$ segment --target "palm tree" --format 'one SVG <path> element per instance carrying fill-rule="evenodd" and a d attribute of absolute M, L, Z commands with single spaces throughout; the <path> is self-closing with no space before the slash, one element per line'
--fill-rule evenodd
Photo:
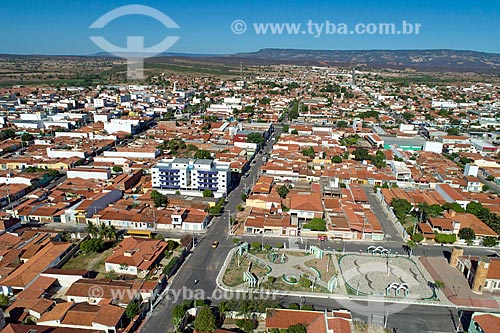
<path fill-rule="evenodd" d="M 412 240 L 408 240 L 406 244 L 404 246 L 403 244 L 403 249 L 407 252 L 410 258 L 412 257 L 413 250 L 418 246 L 418 244 Z"/>
<path fill-rule="evenodd" d="M 118 233 L 115 227 L 116 226 L 111 225 L 108 229 L 108 235 L 110 240 L 117 241 L 118 239 Z"/>
<path fill-rule="evenodd" d="M 107 239 L 108 229 L 108 227 L 104 224 L 100 224 L 98 231 L 99 238 L 103 239 Z"/>
<path fill-rule="evenodd" d="M 423 222 L 424 221 L 427 214 L 428 204 L 424 202 L 420 203 L 419 202 L 417 206 L 418 210 L 418 220 L 419 222 Z"/>
<path fill-rule="evenodd" d="M 91 237 L 96 237 L 98 233 L 98 228 L 92 223 L 94 222 L 90 222 L 87 224 L 86 231 Z"/>

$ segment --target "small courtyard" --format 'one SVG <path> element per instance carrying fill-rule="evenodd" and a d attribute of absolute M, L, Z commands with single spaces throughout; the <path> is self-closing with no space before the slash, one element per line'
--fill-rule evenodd
<path fill-rule="evenodd" d="M 434 299 L 434 293 L 428 282 L 414 261 L 406 257 L 389 255 L 369 255 L 347 254 L 339 257 L 339 264 L 341 272 L 347 288 L 348 293 L 356 295 L 365 295 L 396 298 L 421 299 Z"/>
<path fill-rule="evenodd" d="M 231 258 L 224 272 L 223 279 L 224 284 L 230 287 L 243 287 L 258 288 L 270 290 L 334 293 L 337 286 L 337 275 L 336 258 L 332 255 L 320 250 L 316 252 L 294 251 L 279 249 L 264 249 L 260 250 L 240 250 L 230 253 Z"/>

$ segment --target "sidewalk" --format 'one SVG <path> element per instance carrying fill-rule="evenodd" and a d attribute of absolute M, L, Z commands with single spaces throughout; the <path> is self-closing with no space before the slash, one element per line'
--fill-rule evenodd
<path fill-rule="evenodd" d="M 418 305 L 424 305 L 445 307 L 449 307 L 452 304 L 445 299 L 443 301 L 421 300 L 409 299 L 391 298 L 372 296 L 356 296 L 345 293 L 337 293 L 333 294 L 329 293 L 299 292 L 276 290 L 272 290 L 252 288 L 246 286 L 238 287 L 230 287 L 224 284 L 223 280 L 223 276 L 231 257 L 238 250 L 234 247 L 229 253 L 216 279 L 217 286 L 222 290 L 227 292 L 272 295 L 289 296 L 313 298 L 331 299 L 340 300 L 346 300 L 346 302 L 360 301 L 364 302 L 387 303 Z M 339 283 L 343 283 L 343 278 L 339 279 Z M 482 307 L 484 306 L 479 304 L 474 306 Z"/>
<path fill-rule="evenodd" d="M 448 261 L 444 258 L 440 257 L 420 257 L 420 261 L 432 277 L 433 282 L 437 280 L 444 282 L 445 286 L 442 292 L 450 302 L 456 306 L 464 306 L 499 309 L 500 308 L 499 303 L 486 293 L 481 295 L 475 293 L 470 289 L 469 284 L 465 277 L 455 268 L 449 265 Z"/>

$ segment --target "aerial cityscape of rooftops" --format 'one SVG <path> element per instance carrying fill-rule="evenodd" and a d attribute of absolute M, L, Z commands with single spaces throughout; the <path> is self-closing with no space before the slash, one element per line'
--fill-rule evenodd
<path fill-rule="evenodd" d="M 10 42 L 0 46 L 0 118 L 0 333 L 190 332 L 239 333 L 243 332 L 292 333 L 443 332 L 500 333 L 500 54 L 446 49 L 397 49 L 400 40 L 421 41 L 440 30 L 416 13 L 413 22 L 420 22 L 419 34 L 381 37 L 395 41 L 391 50 L 353 44 L 371 36 L 328 36 L 328 40 L 351 38 L 353 51 L 290 48 L 286 36 L 267 36 L 264 45 L 275 42 L 277 47 L 242 53 L 164 53 L 174 45 L 196 44 L 178 10 L 126 3 L 124 7 L 104 5 L 79 21 L 89 31 L 85 43 L 103 48 L 92 55 L 19 55 L 9 49 Z M 161 33 L 175 31 L 175 35 L 148 49 L 142 37 L 127 37 L 127 46 L 121 48 L 94 34 L 113 20 L 126 20 L 130 26 L 138 15 L 161 22 Z M 230 33 L 260 20 L 240 14 L 224 18 L 220 35 L 231 44 L 260 43 L 251 33 Z M 306 8 L 290 5 L 296 12 Z"/>

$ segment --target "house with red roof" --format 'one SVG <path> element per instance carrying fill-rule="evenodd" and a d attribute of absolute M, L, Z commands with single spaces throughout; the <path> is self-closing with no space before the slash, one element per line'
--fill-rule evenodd
<path fill-rule="evenodd" d="M 105 263 L 105 268 L 107 272 L 114 272 L 124 274 L 136 275 L 139 277 L 145 277 L 159 262 L 163 258 L 164 252 L 167 247 L 167 243 L 161 240 L 132 237 L 128 237 L 123 240 L 106 260 Z"/>
<path fill-rule="evenodd" d="M 292 326 L 297 325 L 301 325 L 306 329 L 307 333 L 328 333 L 332 332 L 337 333 L 348 333 L 352 332 L 352 318 L 350 312 L 346 311 L 335 311 L 327 312 L 279 309 L 266 309 L 266 321 L 265 323 L 266 329 L 287 329 Z"/>

